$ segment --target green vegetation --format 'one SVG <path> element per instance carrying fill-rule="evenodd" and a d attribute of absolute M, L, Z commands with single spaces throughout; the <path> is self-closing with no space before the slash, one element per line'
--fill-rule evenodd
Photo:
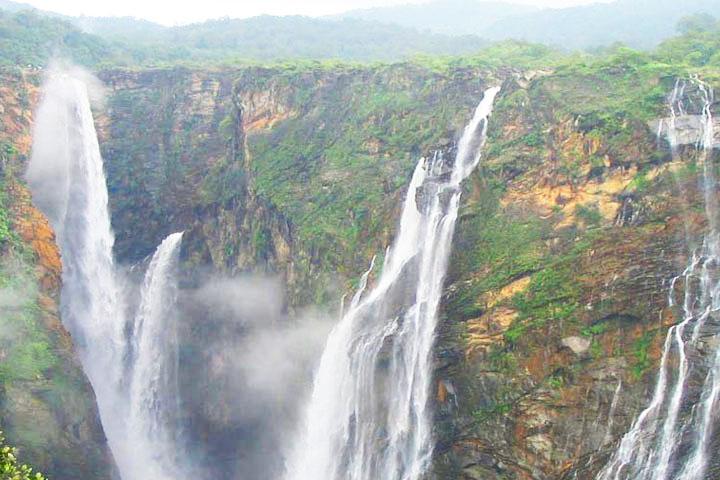
<path fill-rule="evenodd" d="M 9 215 L 6 204 L 7 203 L 4 190 L 0 184 L 0 250 L 11 238 L 12 233 Z"/>
<path fill-rule="evenodd" d="M 571 270 L 572 260 L 566 258 L 561 261 L 542 270 L 533 275 L 527 290 L 515 295 L 512 300 L 513 306 L 518 310 L 518 318 L 506 333 L 506 340 L 511 343 L 516 343 L 522 334 L 528 326 L 541 326 L 550 321 L 559 322 L 571 318 L 578 307 L 578 298 L 580 293 L 576 282 L 572 280 L 573 276 Z"/>
<path fill-rule="evenodd" d="M 563 376 L 558 374 L 554 374 L 549 377 L 547 381 L 550 388 L 554 390 L 557 390 L 561 388 L 565 385 L 565 380 Z"/>
<path fill-rule="evenodd" d="M 606 322 L 602 322 L 590 326 L 585 328 L 581 332 L 583 336 L 587 337 L 591 337 L 597 335 L 601 335 L 605 333 L 609 328 L 609 324 Z"/>
<path fill-rule="evenodd" d="M 10 13 L 0 9 L 0 66 L 44 66 L 52 55 L 67 56 L 77 63 L 84 65 L 95 65 L 104 61 L 122 57 L 120 51 L 104 40 L 94 36 L 83 33 L 68 22 L 29 11 Z"/>
<path fill-rule="evenodd" d="M 628 186 L 628 190 L 633 191 L 637 193 L 642 193 L 646 191 L 650 186 L 650 182 L 647 178 L 647 170 L 644 169 L 637 173 L 636 175 Z"/>
<path fill-rule="evenodd" d="M 590 205 L 577 205 L 575 210 L 575 214 L 577 218 L 581 220 L 586 226 L 598 227 L 602 220 L 602 216 L 597 205 L 595 204 Z"/>
<path fill-rule="evenodd" d="M 0 366 L 0 384 L 4 384 L 27 380 L 46 378 L 46 373 L 58 363 L 52 345 L 52 339 L 42 323 L 40 310 L 37 303 L 37 288 L 30 269 L 22 254 L 10 253 L 0 267 L 0 290 L 5 298 L 15 299 L 9 304 L 4 300 L 0 307 L 3 311 L 2 332 L 0 332 L 0 346 L 6 355 Z"/>
<path fill-rule="evenodd" d="M 547 226 L 536 216 L 511 209 L 501 209 L 498 203 L 498 199 L 502 193 L 502 185 L 486 170 L 483 175 L 485 183 L 474 188 L 480 189 L 479 201 L 468 204 L 461 213 L 449 275 L 452 278 L 464 279 L 460 287 L 448 300 L 447 309 L 459 318 L 467 319 L 480 315 L 484 307 L 480 302 L 483 293 L 503 287 L 513 281 L 535 272 L 542 265 L 543 246 L 542 242 L 547 232 Z"/>
<path fill-rule="evenodd" d="M 10 204 L 8 196 L 7 186 L 9 173 L 4 168 L 0 168 L 0 254 L 6 251 L 11 250 L 22 253 L 24 252 L 24 247 L 21 243 L 17 234 L 12 227 L 12 223 L 10 213 Z M 7 161 L 10 157 L 2 157 L 3 152 L 10 152 L 10 155 L 14 155 L 14 150 L 4 148 L 4 144 L 0 142 L 0 161 L 2 161 L 2 165 L 6 165 Z"/>
<path fill-rule="evenodd" d="M 680 9 L 676 0 L 620 0 L 601 4 L 595 4 L 564 9 L 549 9 L 501 19 L 489 28 L 483 31 L 483 37 L 493 39 L 518 38 L 530 41 L 569 48 L 591 48 L 618 42 L 638 48 L 652 48 L 665 38 L 672 36 L 676 22 L 688 12 L 717 12 L 717 2 L 710 0 L 684 0 Z"/>
<path fill-rule="evenodd" d="M 24 464 L 19 464 L 17 456 L 17 450 L 9 446 L 5 443 L 5 438 L 0 431 L 0 479 L 5 480 L 43 480 L 46 478 L 39 472 L 34 473 L 32 468 Z"/>
<path fill-rule="evenodd" d="M 350 257 L 352 270 L 362 268 L 374 252 L 381 251 L 384 246 L 377 244 L 389 222 L 394 222 L 393 208 L 397 203 L 398 194 L 406 187 L 413 168 L 421 155 L 432 155 L 434 149 L 440 148 L 470 114 L 473 99 L 466 96 L 448 77 L 417 66 L 388 66 L 354 71 L 352 77 L 334 72 L 315 73 L 327 87 L 317 89 L 317 83 L 308 84 L 298 74 L 273 76 L 265 87 L 288 94 L 285 101 L 292 109 L 304 113 L 284 120 L 270 130 L 250 134 L 248 142 L 253 168 L 254 185 L 258 194 L 272 202 L 296 227 L 300 244 L 321 255 L 322 265 L 346 265 Z M 457 105 L 467 105 L 467 110 L 458 111 Z"/>
<path fill-rule="evenodd" d="M 649 354 L 650 347 L 652 346 L 654 336 L 652 332 L 645 332 L 642 336 L 635 341 L 633 345 L 632 352 L 635 361 L 632 370 L 633 376 L 637 379 L 641 378 L 652 365 Z"/>
<path fill-rule="evenodd" d="M 0 66 L 44 66 L 52 56 L 59 56 L 85 66 L 125 66 L 223 64 L 247 64 L 295 59 L 340 59 L 348 61 L 396 61 L 421 53 L 437 55 L 472 53 L 487 43 L 476 37 L 454 37 L 424 33 L 396 26 L 351 19 L 332 21 L 302 17 L 278 17 L 264 16 L 241 20 L 224 19 L 178 27 L 166 27 L 133 19 L 89 18 L 78 19 L 46 15 L 39 11 L 30 10 L 11 12 L 0 10 Z"/>
<path fill-rule="evenodd" d="M 509 414 L 512 410 L 512 405 L 507 403 L 496 403 L 488 407 L 477 410 L 473 412 L 473 416 L 475 420 L 480 423 L 490 420 L 499 416 L 505 416 Z"/>

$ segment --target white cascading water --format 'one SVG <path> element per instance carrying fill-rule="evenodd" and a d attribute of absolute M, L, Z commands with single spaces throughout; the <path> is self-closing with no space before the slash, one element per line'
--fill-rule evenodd
<path fill-rule="evenodd" d="M 714 100 L 713 90 L 696 78 L 688 82 L 678 81 L 670 100 L 670 118 L 660 124 L 659 134 L 666 130 L 674 157 L 680 144 L 687 143 L 687 131 L 700 130 L 694 134 L 703 167 L 703 189 L 708 228 L 701 247 L 694 252 L 685 271 L 672 281 L 668 300 L 671 307 L 675 307 L 676 284 L 682 279 L 684 286 L 684 297 L 682 307 L 682 321 L 669 329 L 665 340 L 657 382 L 649 405 L 637 418 L 609 462 L 598 476 L 599 480 L 623 479 L 632 480 L 700 480 L 704 478 L 708 464 L 708 449 L 716 416 L 720 386 L 720 347 L 712 347 L 709 338 L 717 335 L 717 315 L 720 309 L 720 237 L 713 158 L 715 142 L 714 123 L 711 110 Z M 689 88 L 693 87 L 700 103 L 702 112 L 699 118 L 688 116 L 685 101 Z M 707 371 L 702 389 L 691 388 L 691 379 L 694 373 Z M 680 452 L 680 445 L 689 454 Z"/>
<path fill-rule="evenodd" d="M 175 381 L 176 350 L 162 348 L 174 341 L 166 335 L 170 328 L 168 321 L 177 289 L 169 275 L 173 269 L 182 234 L 173 234 L 164 241 L 153 258 L 143 286 L 141 305 L 135 322 L 133 336 L 127 338 L 124 299 L 112 253 L 114 241 L 108 207 L 108 190 L 90 104 L 87 83 L 90 77 L 77 70 L 66 71 L 50 70 L 43 87 L 43 98 L 36 115 L 32 156 L 27 176 L 36 204 L 46 213 L 55 230 L 63 261 L 61 304 L 63 321 L 72 335 L 84 369 L 94 389 L 104 429 L 123 480 L 171 479 L 179 476 L 160 476 L 171 449 L 166 428 L 169 413 L 160 410 L 169 409 L 172 413 L 176 386 L 169 384 Z M 129 371 L 134 374 L 130 381 L 125 377 L 126 357 L 132 357 Z"/>
<path fill-rule="evenodd" d="M 169 480 L 178 478 L 178 470 L 174 452 L 176 430 L 174 424 L 178 411 L 177 400 L 179 396 L 177 381 L 178 357 L 176 323 L 173 316 L 176 307 L 177 291 L 177 269 L 182 233 L 174 233 L 167 237 L 156 250 L 144 278 L 139 309 L 135 318 L 133 330 L 133 370 L 131 374 L 128 425 L 128 444 L 132 447 L 135 458 L 144 460 L 136 463 L 140 469 L 133 477 L 157 480 Z"/>
<path fill-rule="evenodd" d="M 108 209 L 108 196 L 103 165 L 91 111 L 87 86 L 79 74 L 55 72 L 48 73 L 43 89 L 43 98 L 36 115 L 32 156 L 27 175 L 36 204 L 46 213 L 55 230 L 63 261 L 61 304 L 63 322 L 71 333 L 85 371 L 93 386 L 104 428 L 113 453 L 121 450 L 123 442 L 122 423 L 127 409 L 118 394 L 118 386 L 122 376 L 122 357 L 125 343 L 122 295 L 117 281 L 112 252 L 114 241 Z M 120 471 L 124 472 L 123 457 L 115 453 Z"/>
<path fill-rule="evenodd" d="M 432 354 L 438 311 L 458 210 L 462 182 L 478 164 L 487 129 L 487 123 L 498 88 L 487 90 L 459 142 L 454 162 L 448 164 L 440 153 L 428 160 L 421 160 L 415 170 L 406 196 L 398 236 L 386 255 L 382 272 L 376 285 L 365 295 L 370 270 L 363 275 L 360 286 L 345 314 L 329 336 L 315 377 L 313 390 L 301 427 L 286 465 L 286 480 L 417 480 L 427 471 L 433 450 L 429 395 L 433 373 Z"/>

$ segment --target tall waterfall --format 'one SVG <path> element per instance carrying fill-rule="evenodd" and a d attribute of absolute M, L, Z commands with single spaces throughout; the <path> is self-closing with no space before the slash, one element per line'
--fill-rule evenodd
<path fill-rule="evenodd" d="M 123 439 L 122 424 L 127 409 L 117 393 L 122 374 L 122 356 L 125 342 L 122 298 L 116 275 L 112 252 L 114 241 L 108 209 L 108 196 L 104 171 L 92 115 L 86 83 L 79 74 L 54 72 L 49 74 L 44 85 L 42 101 L 37 112 L 32 156 L 27 176 L 36 203 L 48 216 L 55 230 L 63 261 L 63 286 L 61 296 L 61 308 L 63 321 L 72 335 L 85 371 L 94 388 L 104 428 L 113 453 L 122 448 Z M 119 467 L 123 470 L 122 457 L 116 454 Z"/>
<path fill-rule="evenodd" d="M 428 468 L 432 452 L 431 424 L 429 398 L 432 375 L 432 349 L 438 309 L 458 211 L 462 182 L 479 163 L 481 149 L 486 137 L 487 123 L 498 88 L 487 90 L 459 142 L 455 160 L 448 162 L 441 153 L 418 163 L 407 192 L 397 237 L 386 255 L 383 270 L 377 283 L 369 292 L 365 293 L 370 270 L 362 277 L 360 287 L 340 321 L 330 334 L 316 374 L 312 395 L 306 410 L 303 424 L 287 463 L 286 480 L 417 480 Z"/>
<path fill-rule="evenodd" d="M 44 85 L 42 102 L 37 112 L 32 156 L 27 176 L 36 203 L 48 216 L 56 232 L 63 260 L 62 319 L 72 335 L 85 371 L 94 388 L 104 429 L 123 480 L 174 479 L 180 477 L 167 474 L 165 465 L 172 456 L 169 423 L 176 410 L 177 349 L 170 320 L 177 288 L 172 278 L 182 234 L 173 234 L 162 243 L 152 260 L 143 285 L 141 301 L 130 338 L 126 332 L 124 292 L 119 281 L 112 254 L 114 238 L 111 228 L 106 181 L 91 110 L 87 85 L 88 76 L 78 71 L 51 71 Z M 132 372 L 132 378 L 126 378 L 125 371 Z"/>
<path fill-rule="evenodd" d="M 177 478 L 176 460 L 174 462 L 175 434 L 174 424 L 177 417 L 178 386 L 177 381 L 177 333 L 173 316 L 176 305 L 177 289 L 176 271 L 182 237 L 182 233 L 174 233 L 167 237 L 157 249 L 150 263 L 143 282 L 140 305 L 134 321 L 133 336 L 134 358 L 129 402 L 128 439 L 136 459 L 144 459 L 140 464 L 141 471 L 136 473 L 134 478 L 151 478 L 157 480 L 169 480 Z"/>
<path fill-rule="evenodd" d="M 714 94 L 711 88 L 697 79 L 688 82 L 678 81 L 670 99 L 670 118 L 660 128 L 659 132 L 666 130 L 674 156 L 680 144 L 688 143 L 688 132 L 693 133 L 700 152 L 700 160 L 703 166 L 703 189 L 708 228 L 702 244 L 692 255 L 684 272 L 672 280 L 668 300 L 671 307 L 681 307 L 682 321 L 669 329 L 665 340 L 657 382 L 649 405 L 638 417 L 622 440 L 618 449 L 599 476 L 600 480 L 620 479 L 647 480 L 701 480 L 705 476 L 710 453 L 709 448 L 714 425 L 717 419 L 718 397 L 720 393 L 720 347 L 717 341 L 720 305 L 720 236 L 713 157 L 714 139 L 714 125 L 711 108 L 714 102 Z M 684 297 L 681 305 L 676 305 L 676 288 L 679 281 L 684 285 Z M 693 117 L 687 115 L 689 101 L 700 105 L 701 113 Z"/>

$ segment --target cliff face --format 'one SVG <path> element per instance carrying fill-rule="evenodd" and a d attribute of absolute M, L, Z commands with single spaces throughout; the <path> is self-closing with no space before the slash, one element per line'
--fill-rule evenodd
<path fill-rule="evenodd" d="M 134 262 L 149 254 L 167 232 L 185 229 L 187 267 L 208 265 L 231 274 L 246 271 L 282 272 L 290 289 L 288 300 L 293 306 L 337 301 L 348 283 L 393 236 L 398 206 L 417 158 L 449 145 L 481 96 L 488 77 L 470 69 L 441 74 L 421 67 L 400 65 L 375 69 L 342 67 L 293 70 L 251 68 L 237 71 L 201 72 L 180 69 L 139 72 L 107 71 L 100 75 L 111 91 L 105 113 L 99 117 L 101 142 L 108 171 L 114 227 L 118 235 L 117 254 L 122 261 Z"/>
<path fill-rule="evenodd" d="M 192 288 L 211 276 L 255 274 L 280 276 L 286 286 L 286 308 L 292 312 L 310 305 L 335 306 L 375 253 L 382 252 L 391 239 L 405 189 L 419 156 L 450 145 L 482 94 L 487 82 L 475 72 L 460 71 L 447 75 L 408 65 L 378 69 L 324 68 L 295 71 L 253 68 L 239 71 L 199 72 L 179 69 L 142 72 L 107 71 L 100 76 L 109 88 L 107 108 L 99 114 L 101 145 L 107 167 L 114 227 L 118 237 L 117 252 L 120 262 L 133 263 L 149 254 L 168 232 L 184 230 L 183 271 L 184 300 L 192 302 Z M 251 451 L 267 449 L 259 439 L 264 435 L 262 421 L 244 419 L 232 402 L 238 398 L 235 364 L 222 356 L 213 345 L 239 344 L 247 333 L 241 325 L 231 327 L 205 310 L 192 312 L 182 325 L 181 390 L 191 438 L 208 449 L 201 454 L 214 474 L 231 476 L 247 470 Z M 281 458 L 273 454 L 262 472 L 269 478 L 281 465 Z"/>
<path fill-rule="evenodd" d="M 674 162 L 666 139 L 658 139 L 647 121 L 664 115 L 662 93 L 672 88 L 673 78 L 647 77 L 629 91 L 623 74 L 615 74 L 603 93 L 586 92 L 585 86 L 602 84 L 603 79 L 590 74 L 548 74 L 530 81 L 509 83 L 493 120 L 486 159 L 468 188 L 463 217 L 458 229 L 437 353 L 437 420 L 440 437 L 435 468 L 437 478 L 594 478 L 636 415 L 648 404 L 667 327 L 678 321 L 678 312 L 668 306 L 670 280 L 684 270 L 689 245 L 703 226 L 702 195 L 697 189 L 696 151 L 688 147 Z M 634 102 L 645 102 L 641 115 L 632 110 Z M 621 99 L 621 104 L 609 104 L 605 98 Z"/>
<path fill-rule="evenodd" d="M 669 280 L 683 270 L 689 248 L 703 226 L 694 149 L 688 147 L 674 160 L 665 141 L 657 138 L 650 121 L 665 115 L 665 98 L 679 72 L 637 72 L 635 65 L 620 63 L 573 70 L 518 72 L 464 66 L 438 70 L 413 65 L 358 68 L 243 69 L 212 72 L 165 70 L 138 72 L 107 71 L 101 76 L 111 90 L 101 129 L 120 259 L 132 263 L 149 254 L 167 232 L 187 230 L 183 253 L 187 286 L 208 272 L 260 272 L 280 274 L 288 285 L 287 302 L 291 308 L 336 302 L 394 235 L 399 206 L 416 160 L 439 149 L 449 150 L 487 85 L 502 83 L 482 164 L 466 185 L 442 310 L 436 352 L 436 479 L 592 478 L 649 398 L 666 329 L 677 320 L 677 312 L 668 307 Z M 250 430 L 217 413 L 227 410 L 222 369 L 211 357 L 188 359 L 188 379 L 211 372 L 203 395 L 186 391 L 198 432 L 220 462 L 240 454 L 227 440 Z M 199 331 L 211 336 L 213 327 L 198 317 L 188 326 L 187 351 L 200 351 Z"/>
<path fill-rule="evenodd" d="M 21 177 L 31 144 L 31 112 L 37 98 L 37 75 L 0 72 L 0 156 L 2 161 L 0 176 L 0 426 L 10 441 L 18 447 L 22 460 L 52 478 L 87 478 L 110 479 L 115 467 L 99 420 L 94 394 L 73 350 L 72 340 L 63 326 L 59 314 L 59 299 L 62 265 L 54 234 L 46 218 L 32 204 L 29 192 L 22 182 Z"/>

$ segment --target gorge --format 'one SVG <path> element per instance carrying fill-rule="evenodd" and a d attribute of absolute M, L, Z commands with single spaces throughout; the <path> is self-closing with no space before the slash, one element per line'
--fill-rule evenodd
<path fill-rule="evenodd" d="M 58 60 L 44 68 L 0 68 L 0 316 L 0 427 L 20 458 L 51 478 L 144 480 L 232 478 L 266 480 L 715 479 L 720 475 L 716 408 L 720 391 L 717 308 L 719 303 L 717 154 L 720 138 L 715 92 L 720 86 L 720 67 L 714 59 L 720 26 L 676 36 L 649 53 L 618 47 L 591 54 L 571 54 L 520 42 L 489 46 L 473 56 L 420 58 L 392 63 L 300 62 L 130 68 L 111 64 L 86 70 Z"/>

